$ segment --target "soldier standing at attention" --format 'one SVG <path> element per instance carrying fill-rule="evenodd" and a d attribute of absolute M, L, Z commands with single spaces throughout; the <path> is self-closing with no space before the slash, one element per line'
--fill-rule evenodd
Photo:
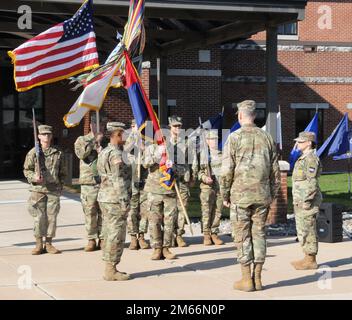
<path fill-rule="evenodd" d="M 110 144 L 99 154 L 97 165 L 98 172 L 101 178 L 101 183 L 98 195 L 98 201 L 103 214 L 104 220 L 105 237 L 103 251 L 103 259 L 106 263 L 105 267 L 104 280 L 111 281 L 115 281 L 130 280 L 130 275 L 116 270 L 116 266 L 120 261 L 123 251 L 125 242 L 127 221 L 131 192 L 131 169 L 130 165 L 126 164 L 123 159 L 123 148 L 124 140 L 123 136 L 125 125 L 119 122 L 109 122 L 107 125 L 107 130 L 110 136 Z"/>
<path fill-rule="evenodd" d="M 187 140 L 180 136 L 180 131 L 182 127 L 182 118 L 175 115 L 168 118 L 171 136 L 167 146 L 169 153 L 170 159 L 174 162 L 176 181 L 178 185 L 182 201 L 186 209 L 190 195 L 190 186 L 195 182 L 195 172 L 190 169 L 194 167 L 193 162 L 196 161 L 193 150 L 189 150 Z M 175 229 L 176 237 L 176 242 L 179 247 L 186 247 L 187 244 L 182 236 L 185 232 L 185 217 L 182 211 L 183 210 L 179 199 L 177 199 L 177 220 Z M 190 154 L 194 158 L 192 159 L 188 158 Z"/>
<path fill-rule="evenodd" d="M 126 152 L 137 151 L 137 154 L 130 155 L 133 159 L 132 164 L 132 187 L 131 208 L 128 217 L 128 233 L 131 237 L 131 242 L 129 248 L 131 250 L 146 249 L 150 248 L 149 244 L 145 241 L 144 236 L 148 230 L 147 194 L 144 190 L 144 185 L 148 174 L 148 170 L 141 166 L 141 162 L 144 146 L 141 142 L 141 138 L 134 118 L 131 123 L 131 127 L 132 131 L 126 140 L 125 149 Z"/>
<path fill-rule="evenodd" d="M 94 251 L 103 245 L 102 214 L 97 200 L 100 182 L 100 178 L 98 174 L 97 165 L 98 154 L 103 150 L 103 138 L 104 136 L 102 132 L 97 132 L 96 115 L 94 112 L 91 116 L 90 132 L 87 135 L 78 137 L 74 145 L 75 153 L 80 160 L 80 173 L 79 182 L 81 186 L 81 201 L 83 210 L 85 217 L 85 226 L 88 239 L 88 243 L 84 250 L 88 252 Z M 97 246 L 96 240 L 98 240 L 98 244 Z"/>
<path fill-rule="evenodd" d="M 250 99 L 238 104 L 238 117 L 241 128 L 230 134 L 224 148 L 221 186 L 221 190 L 225 206 L 230 208 L 234 226 L 235 244 L 238 250 L 238 260 L 241 265 L 242 279 L 234 284 L 234 289 L 246 291 L 262 290 L 261 274 L 266 255 L 265 223 L 270 205 L 276 196 L 280 186 L 280 174 L 276 146 L 271 136 L 254 124 L 256 103 Z M 254 264 L 254 275 L 251 274 L 251 264 Z"/>
<path fill-rule="evenodd" d="M 177 208 L 176 193 L 174 187 L 166 189 L 161 183 L 162 174 L 159 170 L 159 165 L 163 155 L 166 151 L 165 145 L 160 145 L 152 144 L 146 148 L 143 161 L 143 166 L 149 170 L 144 190 L 148 195 L 148 215 L 151 246 L 154 250 L 151 260 L 159 260 L 163 258 L 168 259 L 176 259 L 176 255 L 172 253 L 169 249 L 172 245 L 173 234 L 175 229 L 177 216 Z M 170 166 L 173 168 L 170 160 Z"/>
<path fill-rule="evenodd" d="M 322 171 L 322 167 L 319 159 L 315 153 L 315 136 L 314 132 L 301 132 L 295 140 L 299 150 L 303 153 L 295 164 L 292 176 L 293 187 L 292 189 L 294 210 L 296 223 L 297 235 L 305 256 L 302 260 L 291 262 L 295 269 L 302 270 L 317 269 L 316 257 L 318 250 L 318 239 L 316 227 L 316 220 L 319 213 L 319 207 L 322 201 L 322 195 L 320 191 L 318 179 Z"/>
<path fill-rule="evenodd" d="M 52 240 L 56 234 L 56 230 L 57 216 L 60 210 L 60 198 L 67 172 L 64 162 L 64 153 L 56 147 L 51 146 L 52 138 L 52 127 L 47 125 L 41 125 L 37 127 L 39 132 L 38 136 L 41 146 L 43 159 L 37 159 L 35 148 L 31 149 L 27 154 L 24 165 L 24 174 L 30 184 L 30 197 L 28 203 L 28 207 L 29 213 L 34 217 L 34 234 L 36 241 L 36 246 L 31 253 L 37 255 L 47 252 L 53 254 L 62 253 L 52 245 Z M 42 161 L 44 165 L 42 174 L 35 169 L 38 161 Z"/>
<path fill-rule="evenodd" d="M 204 237 L 204 245 L 221 245 L 224 243 L 218 236 L 219 228 L 223 207 L 223 200 L 220 193 L 219 181 L 220 181 L 222 161 L 222 153 L 218 149 L 218 135 L 216 131 L 210 130 L 206 136 L 206 142 L 208 146 L 205 150 L 201 151 L 201 158 L 200 169 L 198 175 L 200 182 L 200 187 L 201 191 L 200 195 L 202 214 L 202 226 Z"/>

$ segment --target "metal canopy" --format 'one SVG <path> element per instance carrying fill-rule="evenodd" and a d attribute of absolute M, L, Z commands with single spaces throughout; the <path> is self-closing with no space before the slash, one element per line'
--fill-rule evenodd
<path fill-rule="evenodd" d="M 245 39 L 258 32 L 265 30 L 270 27 L 303 19 L 307 0 L 252 0 L 242 1 L 222 0 L 218 1 L 200 0 L 146 0 L 145 7 L 145 23 L 147 40 L 144 58 L 172 55 L 188 49 L 205 47 L 217 44 Z M 0 48 L 8 48 L 13 49 L 31 37 L 72 16 L 83 0 L 13 0 L 0 2 Z M 93 0 L 94 10 L 94 20 L 97 37 L 97 44 L 100 54 L 104 57 L 116 46 L 116 29 L 122 34 L 128 12 L 129 0 Z M 18 30 L 17 21 L 20 16 L 17 12 L 19 5 L 29 5 L 32 10 L 32 30 Z"/>

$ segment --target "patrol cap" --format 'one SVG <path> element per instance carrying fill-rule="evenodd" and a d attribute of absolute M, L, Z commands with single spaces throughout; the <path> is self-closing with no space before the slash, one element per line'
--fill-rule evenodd
<path fill-rule="evenodd" d="M 314 132 L 300 132 L 298 137 L 294 139 L 294 141 L 299 142 L 304 142 L 309 141 L 314 142 L 316 141 L 316 137 Z"/>
<path fill-rule="evenodd" d="M 108 122 L 107 125 L 107 131 L 111 133 L 112 132 L 113 132 L 117 130 L 125 130 L 126 126 L 124 123 L 120 122 Z"/>
<path fill-rule="evenodd" d="M 205 136 L 207 137 L 205 138 L 209 140 L 218 139 L 218 134 L 217 130 L 208 130 Z"/>
<path fill-rule="evenodd" d="M 182 117 L 181 117 L 174 115 L 168 118 L 169 124 L 171 126 L 178 125 L 182 125 Z"/>
<path fill-rule="evenodd" d="M 44 134 L 48 133 L 51 134 L 53 133 L 53 129 L 52 126 L 46 125 L 40 125 L 39 124 L 38 129 L 39 134 Z"/>
<path fill-rule="evenodd" d="M 256 102 L 253 100 L 245 100 L 237 104 L 238 111 L 235 113 L 238 113 L 240 111 L 247 110 L 251 112 L 254 112 L 256 108 Z"/>

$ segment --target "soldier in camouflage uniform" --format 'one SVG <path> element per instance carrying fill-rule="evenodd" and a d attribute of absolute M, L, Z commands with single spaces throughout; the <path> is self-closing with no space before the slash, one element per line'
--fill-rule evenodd
<path fill-rule="evenodd" d="M 128 210 L 129 211 L 131 191 L 131 167 L 124 160 L 123 148 L 124 140 L 123 135 L 125 124 L 118 122 L 109 122 L 107 125 L 107 130 L 110 136 L 110 144 L 99 154 L 97 165 L 98 172 L 101 178 L 101 183 L 98 195 L 98 201 L 103 214 L 104 220 L 105 238 L 103 250 L 103 259 L 106 263 L 105 267 L 104 280 L 113 281 L 129 280 L 130 276 L 126 273 L 117 271 L 116 266 L 120 261 L 123 251 L 125 242 Z"/>
<path fill-rule="evenodd" d="M 321 173 L 322 169 L 320 161 L 315 152 L 315 136 L 314 132 L 301 132 L 295 140 L 299 150 L 303 153 L 295 164 L 292 177 L 293 186 L 292 191 L 297 233 L 299 241 L 303 249 L 305 256 L 302 260 L 291 262 L 295 269 L 300 270 L 317 269 L 316 257 L 318 250 L 318 239 L 316 227 L 316 220 L 319 213 L 319 207 L 322 201 L 322 195 L 320 191 L 318 179 Z"/>
<path fill-rule="evenodd" d="M 200 169 L 198 174 L 198 178 L 200 181 L 200 187 L 201 191 L 200 195 L 202 214 L 202 226 L 204 238 L 204 245 L 213 245 L 211 244 L 221 245 L 224 243 L 218 236 L 219 228 L 223 207 L 223 200 L 221 196 L 219 184 L 221 174 L 222 154 L 218 149 L 218 135 L 216 131 L 210 130 L 206 136 L 207 147 L 202 150 L 206 152 L 201 151 L 200 160 Z"/>
<path fill-rule="evenodd" d="M 43 164 L 45 163 L 42 175 L 36 169 L 36 165 L 39 159 L 36 156 L 35 148 L 31 149 L 27 154 L 24 165 L 24 174 L 30 184 L 30 197 L 28 203 L 28 210 L 34 219 L 34 234 L 36 241 L 36 246 L 31 253 L 36 256 L 45 252 L 53 254 L 62 253 L 52 245 L 52 239 L 55 237 L 56 231 L 57 216 L 60 209 L 60 198 L 67 173 L 64 160 L 64 153 L 57 147 L 51 146 L 52 136 L 52 127 L 47 125 L 40 125 L 38 128 L 38 136 L 43 152 Z"/>
<path fill-rule="evenodd" d="M 144 144 L 140 143 L 141 139 L 134 118 L 131 123 L 131 127 L 132 131 L 126 140 L 125 149 L 126 152 L 132 152 L 137 151 L 137 155 L 132 154 L 132 187 L 131 208 L 128 217 L 128 233 L 131 237 L 131 242 L 129 248 L 131 250 L 146 249 L 150 248 L 149 244 L 144 238 L 144 234 L 148 232 L 147 203 L 148 194 L 144 190 L 144 185 L 148 174 L 148 170 L 141 166 L 141 161 L 143 152 Z M 138 177 L 138 172 L 139 170 L 140 177 Z"/>
<path fill-rule="evenodd" d="M 80 160 L 80 173 L 79 182 L 81 186 L 81 201 L 83 210 L 85 217 L 85 226 L 88 239 L 88 243 L 84 250 L 90 252 L 100 248 L 103 244 L 103 232 L 102 227 L 103 223 L 102 214 L 97 200 L 100 182 L 100 178 L 97 169 L 97 163 L 98 155 L 106 145 L 105 141 L 102 140 L 104 136 L 102 132 L 97 132 L 96 117 L 94 112 L 91 117 L 90 131 L 87 135 L 78 137 L 74 145 L 75 153 Z M 96 239 L 99 240 L 97 246 Z"/>
<path fill-rule="evenodd" d="M 166 151 L 165 145 L 160 145 L 152 144 L 146 148 L 143 161 L 143 165 L 149 171 L 145 186 L 144 191 L 148 193 L 148 215 L 151 246 L 155 249 L 151 258 L 153 260 L 159 260 L 163 258 L 170 259 L 175 259 L 176 257 L 169 249 L 172 245 L 172 240 L 177 218 L 177 205 L 175 189 L 173 188 L 167 189 L 160 184 L 160 180 L 162 176 L 161 172 L 159 170 L 159 165 L 163 155 Z"/>
<path fill-rule="evenodd" d="M 271 136 L 263 130 L 257 127 L 254 122 L 255 118 L 255 102 L 250 99 L 238 104 L 240 129 L 230 134 L 224 148 L 221 186 L 221 190 L 225 206 L 230 207 L 234 226 L 235 243 L 238 250 L 238 260 L 241 265 L 242 279 L 234 284 L 234 289 L 245 291 L 262 290 L 261 275 L 266 253 L 265 223 L 270 205 L 276 196 L 280 186 L 280 174 L 276 146 Z M 254 276 L 251 275 L 251 263 L 254 263 Z"/>
<path fill-rule="evenodd" d="M 168 118 L 171 135 L 167 145 L 169 157 L 174 162 L 176 181 L 178 185 L 182 201 L 187 210 L 188 201 L 190 197 L 190 186 L 192 186 L 195 180 L 197 173 L 191 169 L 197 167 L 192 164 L 196 162 L 195 151 L 193 148 L 189 148 L 188 141 L 180 137 L 180 131 L 182 127 L 182 118 L 175 115 Z M 177 198 L 177 224 L 175 230 L 176 238 L 176 242 L 179 247 L 185 247 L 188 246 L 182 236 L 185 232 L 185 218 L 180 201 Z"/>

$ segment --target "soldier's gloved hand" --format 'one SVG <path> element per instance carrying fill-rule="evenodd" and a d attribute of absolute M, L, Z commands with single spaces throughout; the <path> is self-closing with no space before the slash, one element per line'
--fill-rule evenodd
<path fill-rule="evenodd" d="M 174 163 L 170 160 L 167 160 L 165 164 L 167 168 L 167 169 L 172 168 L 173 164 Z"/>
<path fill-rule="evenodd" d="M 104 136 L 103 133 L 99 132 L 97 134 L 96 132 L 95 138 L 97 143 L 101 143 L 102 140 Z"/>
<path fill-rule="evenodd" d="M 144 181 L 135 181 L 134 183 L 134 187 L 139 190 L 143 189 L 144 185 Z"/>
<path fill-rule="evenodd" d="M 313 207 L 312 206 L 310 202 L 304 202 L 302 206 L 303 209 L 305 210 L 309 210 Z"/>
<path fill-rule="evenodd" d="M 206 178 L 204 179 L 206 184 L 209 185 L 213 184 L 213 179 L 212 178 L 207 176 L 208 177 L 204 177 Z"/>
<path fill-rule="evenodd" d="M 223 205 L 228 208 L 230 208 L 231 203 L 228 201 L 223 201 Z"/>
<path fill-rule="evenodd" d="M 97 149 L 97 153 L 99 154 L 103 149 L 102 145 L 101 147 L 100 145 Z"/>
<path fill-rule="evenodd" d="M 38 184 L 39 184 L 43 183 L 44 179 L 42 178 L 44 177 L 38 174 L 36 174 L 33 180 L 33 182 L 34 182 Z"/>

